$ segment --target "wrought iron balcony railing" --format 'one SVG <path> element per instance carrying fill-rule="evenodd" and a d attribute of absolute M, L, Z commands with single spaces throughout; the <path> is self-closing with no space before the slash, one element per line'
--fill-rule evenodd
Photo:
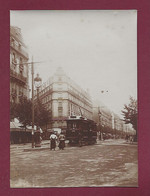
<path fill-rule="evenodd" d="M 17 73 L 11 69 L 10 70 L 10 76 L 18 80 L 23 83 L 26 83 L 27 82 L 27 78 L 18 73 Z"/>

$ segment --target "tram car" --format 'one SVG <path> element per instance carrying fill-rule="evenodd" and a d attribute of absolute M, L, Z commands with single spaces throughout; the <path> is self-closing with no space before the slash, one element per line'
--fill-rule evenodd
<path fill-rule="evenodd" d="M 69 140 L 69 144 L 79 144 L 80 146 L 85 145 L 95 144 L 96 143 L 97 135 L 97 127 L 95 122 L 91 120 L 84 118 L 81 116 L 68 116 L 70 117 L 66 120 L 67 122 L 66 139 Z"/>

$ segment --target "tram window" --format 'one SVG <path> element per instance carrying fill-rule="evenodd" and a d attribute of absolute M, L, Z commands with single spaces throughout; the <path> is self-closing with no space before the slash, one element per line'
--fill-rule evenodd
<path fill-rule="evenodd" d="M 68 123 L 68 128 L 72 128 L 72 123 Z"/>
<path fill-rule="evenodd" d="M 76 128 L 76 123 L 73 123 L 73 128 Z"/>
<path fill-rule="evenodd" d="M 76 123 L 76 128 L 79 128 L 79 123 Z"/>

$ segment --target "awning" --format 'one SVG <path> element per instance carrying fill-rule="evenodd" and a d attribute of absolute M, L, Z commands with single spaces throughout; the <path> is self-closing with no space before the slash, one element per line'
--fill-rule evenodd
<path fill-rule="evenodd" d="M 22 126 L 22 124 L 18 122 L 10 122 L 10 128 L 19 128 L 19 130 Z"/>
<path fill-rule="evenodd" d="M 24 126 L 20 123 L 18 122 L 10 122 L 10 131 L 24 132 L 25 130 L 26 129 L 22 127 Z M 31 132 L 31 128 L 30 130 L 27 126 L 26 132 Z"/>

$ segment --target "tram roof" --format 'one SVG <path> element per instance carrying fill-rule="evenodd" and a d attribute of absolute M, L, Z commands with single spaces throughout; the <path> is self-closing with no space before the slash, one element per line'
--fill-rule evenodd
<path fill-rule="evenodd" d="M 94 122 L 94 121 L 81 116 L 77 116 L 74 115 L 70 116 L 69 116 L 67 120 L 67 121 L 71 121 L 74 120 L 72 121 L 79 120 L 90 122 Z"/>
<path fill-rule="evenodd" d="M 69 116 L 67 120 L 87 120 L 87 119 L 81 116 L 77 116 L 73 115 L 71 116 Z"/>

